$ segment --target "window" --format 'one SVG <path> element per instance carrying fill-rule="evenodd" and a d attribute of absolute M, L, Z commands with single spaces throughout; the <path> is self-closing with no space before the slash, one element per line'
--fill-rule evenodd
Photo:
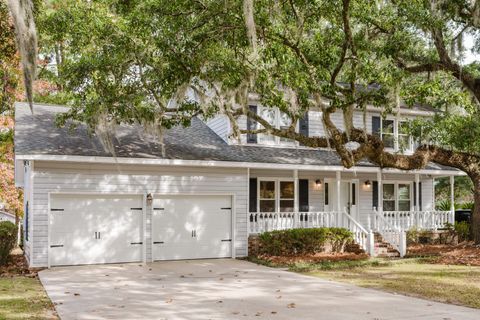
<path fill-rule="evenodd" d="M 401 211 L 410 211 L 411 206 L 410 197 L 410 184 L 398 184 L 398 210 Z"/>
<path fill-rule="evenodd" d="M 383 210 L 386 211 L 395 211 L 395 185 L 393 184 L 385 184 L 387 183 L 383 184 Z"/>
<path fill-rule="evenodd" d="M 404 121 L 400 121 L 399 123 L 398 130 L 398 149 L 403 151 L 408 150 L 406 151 L 412 150 L 412 139 L 408 132 L 409 125 L 408 122 Z"/>
<path fill-rule="evenodd" d="M 281 180 L 274 179 L 270 180 L 259 180 L 259 206 L 260 212 L 294 212 L 295 196 L 295 186 L 293 180 Z"/>
<path fill-rule="evenodd" d="M 395 121 L 393 120 L 383 120 L 382 123 L 382 139 L 386 148 L 394 148 L 395 146 Z"/>
<path fill-rule="evenodd" d="M 385 147 L 390 148 L 395 150 L 406 151 L 411 151 L 413 146 L 412 139 L 408 132 L 409 125 L 408 121 L 397 121 L 393 119 L 382 119 L 381 130 L 381 137 L 384 143 Z"/>
<path fill-rule="evenodd" d="M 292 121 L 290 117 L 276 108 L 270 108 L 258 107 L 258 112 L 259 116 L 266 120 L 269 124 L 278 129 L 287 129 L 291 125 Z M 295 144 L 295 141 L 286 138 L 282 138 L 266 134 L 258 134 L 258 143 L 263 144 L 275 145 L 276 144 Z"/>
<path fill-rule="evenodd" d="M 383 211 L 411 211 L 411 183 L 383 183 Z"/>
<path fill-rule="evenodd" d="M 295 196 L 294 187 L 294 182 L 292 181 L 280 181 L 280 212 L 293 212 L 294 210 L 294 200 Z"/>
<path fill-rule="evenodd" d="M 275 212 L 276 204 L 275 206 L 276 198 L 275 185 L 275 181 L 260 181 L 259 184 L 259 192 L 259 202 L 260 212 Z"/>

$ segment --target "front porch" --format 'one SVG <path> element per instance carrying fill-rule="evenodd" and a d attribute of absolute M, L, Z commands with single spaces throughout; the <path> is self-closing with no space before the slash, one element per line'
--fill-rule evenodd
<path fill-rule="evenodd" d="M 249 170 L 249 197 L 248 234 L 257 234 L 267 231 L 297 228 L 328 227 L 341 227 L 349 229 L 354 235 L 355 241 L 369 254 L 374 255 L 374 234 L 378 233 L 402 255 L 406 253 L 406 231 L 414 228 L 418 230 L 437 230 L 445 228 L 447 223 L 454 224 L 454 207 L 449 211 L 435 211 L 434 178 L 449 175 L 451 184 L 451 196 L 453 200 L 453 176 L 461 173 L 456 171 L 446 172 L 442 170 L 435 172 L 404 172 L 397 170 L 382 170 L 372 167 L 351 169 L 344 169 L 315 171 L 285 170 Z"/>

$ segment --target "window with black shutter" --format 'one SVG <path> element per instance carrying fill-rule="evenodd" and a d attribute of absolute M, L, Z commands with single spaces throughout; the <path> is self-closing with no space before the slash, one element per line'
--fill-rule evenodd
<path fill-rule="evenodd" d="M 250 178 L 249 185 L 249 211 L 252 212 L 257 212 L 257 179 L 255 178 Z"/>

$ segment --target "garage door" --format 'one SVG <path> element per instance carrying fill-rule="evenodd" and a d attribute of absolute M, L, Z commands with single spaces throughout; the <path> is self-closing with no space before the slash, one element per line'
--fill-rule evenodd
<path fill-rule="evenodd" d="M 172 196 L 154 199 L 153 206 L 152 230 L 153 248 L 153 260 L 160 260 L 212 258 L 232 257 L 232 235 L 231 229 L 232 217 L 232 205 L 230 196 Z"/>
<path fill-rule="evenodd" d="M 143 201 L 141 196 L 117 195 L 53 195 L 50 201 L 50 265 L 68 265 L 127 262 L 142 261 L 142 220 L 143 212 L 142 205 Z"/>

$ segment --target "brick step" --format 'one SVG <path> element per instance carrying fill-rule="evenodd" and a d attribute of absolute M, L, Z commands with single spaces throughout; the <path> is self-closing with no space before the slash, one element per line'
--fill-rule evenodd
<path fill-rule="evenodd" d="M 399 257 L 400 255 L 398 251 L 390 244 L 384 240 L 381 234 L 375 232 L 374 237 L 374 250 L 377 257 L 382 257 L 386 258 Z"/>

